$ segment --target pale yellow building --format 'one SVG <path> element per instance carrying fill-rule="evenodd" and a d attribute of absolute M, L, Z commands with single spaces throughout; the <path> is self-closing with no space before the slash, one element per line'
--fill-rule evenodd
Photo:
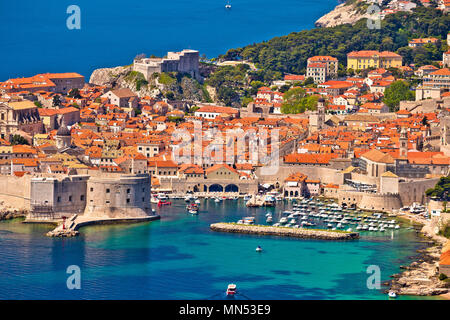
<path fill-rule="evenodd" d="M 399 55 L 393 52 L 385 51 L 382 52 L 370 50 L 365 50 L 363 51 L 355 51 L 347 54 L 347 69 L 361 70 L 373 67 L 374 68 L 388 68 L 392 67 L 397 68 L 402 66 L 402 56 Z"/>

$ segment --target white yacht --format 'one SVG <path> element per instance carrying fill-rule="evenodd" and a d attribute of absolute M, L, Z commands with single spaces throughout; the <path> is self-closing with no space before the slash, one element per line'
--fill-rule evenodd
<path fill-rule="evenodd" d="M 158 197 L 159 200 L 164 201 L 169 199 L 167 195 L 163 193 L 158 193 L 157 197 Z"/>

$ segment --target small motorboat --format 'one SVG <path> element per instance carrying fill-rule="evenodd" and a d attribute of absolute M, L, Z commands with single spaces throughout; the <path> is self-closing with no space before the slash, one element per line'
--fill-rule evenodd
<path fill-rule="evenodd" d="M 196 201 L 195 199 L 195 204 L 200 204 L 201 202 L 198 198 Z"/>
<path fill-rule="evenodd" d="M 160 207 L 164 205 L 170 205 L 173 203 L 170 201 L 159 201 L 158 203 L 158 207 Z"/>
<path fill-rule="evenodd" d="M 279 222 L 281 224 L 289 222 L 287 221 L 289 220 L 285 217 L 282 217 Z"/>
<path fill-rule="evenodd" d="M 256 249 L 256 252 L 262 252 L 263 251 L 261 247 L 259 245 Z"/>
<path fill-rule="evenodd" d="M 198 205 L 194 203 L 192 204 L 190 204 L 186 206 L 186 209 L 189 211 L 198 211 L 199 209 L 198 210 Z"/>
<path fill-rule="evenodd" d="M 193 215 L 198 215 L 198 211 L 196 210 L 189 210 L 189 213 Z"/>
<path fill-rule="evenodd" d="M 396 298 L 397 296 L 396 292 L 392 290 L 391 289 L 388 293 L 389 298 Z"/>
<path fill-rule="evenodd" d="M 226 294 L 228 295 L 226 296 L 234 296 L 236 293 L 236 284 L 229 284 L 227 288 Z"/>
<path fill-rule="evenodd" d="M 158 199 L 164 201 L 169 199 L 169 197 L 164 193 L 158 193 L 157 196 Z"/>
<path fill-rule="evenodd" d="M 255 217 L 245 217 L 243 218 L 244 224 L 254 224 L 255 220 Z"/>
<path fill-rule="evenodd" d="M 213 200 L 217 203 L 220 203 L 222 200 L 220 198 L 216 198 Z"/>
<path fill-rule="evenodd" d="M 152 194 L 151 197 L 151 203 L 155 203 L 155 204 L 159 203 L 160 200 L 157 196 L 157 195 Z"/>

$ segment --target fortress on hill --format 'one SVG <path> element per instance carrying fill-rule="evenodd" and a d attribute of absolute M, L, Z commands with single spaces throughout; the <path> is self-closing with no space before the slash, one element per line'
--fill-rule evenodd
<path fill-rule="evenodd" d="M 154 73 L 171 72 L 189 73 L 194 79 L 201 80 L 201 77 L 199 71 L 199 51 L 185 49 L 180 52 L 168 52 L 166 58 L 149 58 L 135 59 L 133 63 L 133 71 L 141 72 L 148 81 Z"/>

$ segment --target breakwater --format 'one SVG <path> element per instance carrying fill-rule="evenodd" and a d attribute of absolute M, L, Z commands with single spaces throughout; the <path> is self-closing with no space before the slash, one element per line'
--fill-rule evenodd
<path fill-rule="evenodd" d="M 296 228 L 280 227 L 257 225 L 244 225 L 232 223 L 216 223 L 210 225 L 210 229 L 214 231 L 221 232 L 238 233 L 258 235 L 269 235 L 287 237 L 293 237 L 305 239 L 330 240 L 354 240 L 359 238 L 359 233 L 355 232 L 335 231 Z"/>
<path fill-rule="evenodd" d="M 78 229 L 85 226 L 92 225 L 104 225 L 117 224 L 136 223 L 152 221 L 160 219 L 160 215 L 154 215 L 145 217 L 125 218 L 95 218 L 97 217 L 84 218 L 83 216 L 73 215 L 67 222 L 67 227 L 64 229 L 62 224 L 59 224 L 54 230 L 50 231 L 46 234 L 49 237 L 72 237 L 80 235 Z"/>

